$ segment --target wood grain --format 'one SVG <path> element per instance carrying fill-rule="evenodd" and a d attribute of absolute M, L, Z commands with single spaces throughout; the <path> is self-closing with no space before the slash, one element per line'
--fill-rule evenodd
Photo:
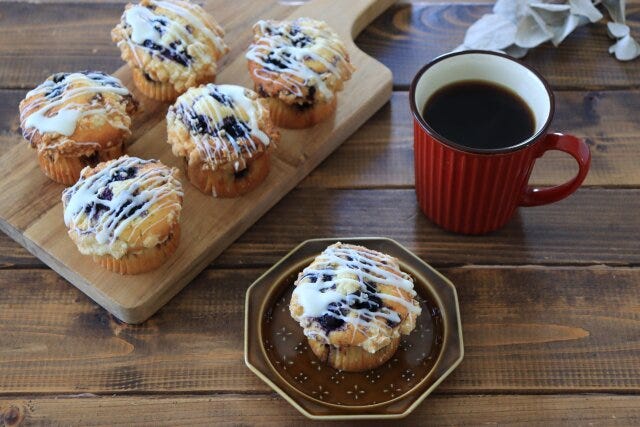
<path fill-rule="evenodd" d="M 305 239 L 336 236 L 380 235 L 396 239 L 435 266 L 475 264 L 497 264 L 518 265 L 522 264 L 575 265 L 606 264 L 624 266 L 640 266 L 640 242 L 637 237 L 640 229 L 640 190 L 619 190 L 583 189 L 564 201 L 551 205 L 533 208 L 522 208 L 505 228 L 489 235 L 470 237 L 445 232 L 431 223 L 418 209 L 413 190 L 343 190 L 299 189 L 293 191 L 215 260 L 212 266 L 233 268 L 270 266 Z M 0 238 L 0 259 L 4 260 L 5 266 L 42 267 L 41 263 L 2 234 Z"/>
<path fill-rule="evenodd" d="M 53 72 L 95 69 L 111 73 L 123 66 L 119 50 L 111 40 L 110 31 L 119 22 L 123 9 L 123 2 L 98 2 L 44 3 L 19 2 L 15 3 L 0 3 L 0 53 L 3 57 L 3 65 L 0 69 L 0 88 L 30 88 L 37 85 Z M 252 17 L 273 18 L 283 18 L 296 9 L 293 5 L 272 0 L 265 0 L 252 3 L 250 14 L 252 19 L 248 19 L 246 3 L 220 0 L 208 0 L 205 5 L 223 25 L 231 51 L 221 63 L 222 67 L 241 54 L 249 43 L 251 35 L 250 29 L 255 21 Z"/>
<path fill-rule="evenodd" d="M 640 72 L 636 63 L 620 64 L 605 53 L 610 43 L 600 25 L 580 30 L 560 48 L 541 47 L 525 60 L 541 70 L 559 91 L 555 128 L 589 138 L 594 159 L 586 185 L 610 189 L 585 188 L 569 199 L 552 206 L 522 210 L 513 223 L 499 233 L 475 238 L 451 235 L 436 228 L 417 211 L 412 186 L 412 139 L 406 93 L 397 92 L 387 105 L 213 264 L 156 315 L 142 326 L 123 325 L 2 233 L 0 240 L 0 425 L 30 424 L 139 425 L 298 425 L 309 422 L 248 371 L 242 363 L 242 303 L 246 287 L 276 260 L 305 238 L 339 235 L 385 234 L 407 245 L 425 259 L 440 268 L 456 284 L 460 298 L 467 357 L 454 374 L 401 425 L 476 425 L 483 423 L 518 425 L 640 425 L 640 311 L 639 199 L 639 181 L 638 160 Z M 92 68 L 114 71 L 122 62 L 107 35 L 127 0 L 45 0 L 23 5 L 0 1 L 0 88 L 31 88 L 53 71 Z M 455 1 L 460 6 L 411 1 L 393 8 L 366 30 L 356 43 L 393 68 L 396 88 L 404 89 L 419 66 L 459 43 L 467 26 L 488 9 L 493 0 Z M 20 142 L 16 106 L 25 90 L 0 90 L 0 155 Z M 573 173 L 571 160 L 551 154 L 538 163 L 531 182 L 553 185 Z M 241 39 L 242 23 L 236 19 L 238 3 L 229 2 L 216 15 L 224 24 L 230 38 Z M 265 16 L 288 13 L 292 2 L 254 2 Z M 640 1 L 628 1 L 634 33 L 639 33 Z M 472 266 L 477 263 L 523 265 L 519 267 Z"/>
<path fill-rule="evenodd" d="M 522 208 L 505 228 L 489 235 L 472 237 L 446 232 L 432 224 L 418 209 L 413 190 L 333 190 L 311 189 L 292 192 L 216 260 L 214 264 L 231 267 L 245 265 L 271 265 L 303 240 L 322 237 L 380 235 L 398 240 L 433 265 L 488 264 L 587 264 L 640 265 L 640 242 L 637 237 L 640 229 L 640 218 L 637 214 L 640 202 L 640 192 L 636 190 L 580 190 L 569 198 L 555 204 L 534 208 Z"/>
<path fill-rule="evenodd" d="M 118 20 L 125 1 L 91 2 L 86 1 L 33 3 L 29 2 L 0 3 L 0 52 L 5 66 L 0 67 L 0 88 L 34 87 L 51 73 L 58 71 L 94 68 L 109 72 L 116 70 L 121 64 L 118 51 L 110 40 L 109 32 Z M 470 4 L 447 4 L 434 2 L 397 5 L 374 22 L 357 40 L 359 46 L 391 68 L 394 74 L 394 83 L 397 88 L 406 88 L 418 68 L 438 55 L 448 52 L 462 41 L 467 27 L 490 9 L 490 5 L 475 1 Z M 620 63 L 606 53 L 611 42 L 606 35 L 603 22 L 592 26 L 579 29 L 557 49 L 547 45 L 532 51 L 525 61 L 540 70 L 556 89 L 562 88 L 599 89 L 640 87 L 640 72 L 636 62 Z M 233 55 L 243 49 L 249 39 L 243 33 L 247 24 L 238 18 L 242 2 L 226 2 L 224 7 L 217 7 L 215 15 L 227 31 L 229 40 L 241 39 Z M 256 15 L 264 18 L 284 16 L 299 2 L 278 2 L 271 0 L 255 2 Z M 628 2 L 628 19 L 635 33 L 640 30 L 640 1 Z M 216 2 L 211 0 L 204 3 L 214 6 Z"/>
<path fill-rule="evenodd" d="M 640 185 L 640 169 L 637 162 L 640 157 L 640 122 L 628 119 L 640 111 L 640 90 L 622 90 L 618 91 L 561 91 L 556 93 L 556 114 L 550 130 L 573 134 L 587 140 L 591 147 L 592 155 L 591 168 L 584 185 L 591 186 L 606 186 L 635 187 Z M 347 188 L 396 187 L 410 187 L 414 186 L 413 161 L 413 127 L 407 92 L 395 92 L 390 103 L 373 116 L 366 125 L 357 132 L 331 156 L 326 160 L 300 184 L 304 187 Z M 550 152 L 537 162 L 530 182 L 535 185 L 555 185 L 569 180 L 577 171 L 575 161 L 567 155 L 557 152 Z"/>
<path fill-rule="evenodd" d="M 206 270 L 188 287 L 143 325 L 127 325 L 114 318 L 49 270 L 24 270 L 0 271 L 0 334 L 3 344 L 0 348 L 0 389 L 4 394 L 49 393 L 242 393 L 269 392 L 269 388 L 246 368 L 243 361 L 243 318 L 244 296 L 247 287 L 262 273 L 262 269 Z M 640 393 L 640 319 L 638 312 L 640 268 L 581 267 L 545 268 L 456 267 L 440 269 L 456 285 L 459 296 L 465 342 L 465 358 L 457 369 L 438 389 L 438 393 L 605 392 Z"/>
<path fill-rule="evenodd" d="M 236 199 L 216 199 L 200 192 L 187 182 L 184 186 L 184 201 L 181 216 L 181 244 L 174 255 L 158 269 L 143 275 L 122 277 L 95 266 L 88 257 L 79 256 L 62 221 L 61 186 L 48 180 L 33 162 L 33 154 L 25 144 L 17 145 L 4 154 L 0 161 L 0 228 L 68 280 L 117 317 L 130 323 L 142 322 L 163 305 L 230 244 L 286 194 L 390 98 L 392 82 L 390 70 L 358 50 L 352 39 L 368 23 L 388 7 L 394 0 L 361 0 L 338 6 L 337 0 L 316 0 L 298 8 L 288 18 L 311 15 L 328 22 L 344 40 L 352 62 L 358 71 L 358 76 L 346 85 L 333 117 L 314 127 L 300 130 L 281 130 L 282 137 L 271 159 L 270 174 L 258 190 Z M 155 158 L 170 166 L 181 167 L 182 160 L 175 157 L 166 141 L 166 122 L 156 120 L 164 116 L 163 105 L 146 100 L 143 109 L 154 108 L 155 116 L 142 126 L 147 129 L 127 150 L 128 154 L 144 158 Z M 246 70 L 246 59 L 241 55 L 233 59 L 217 76 L 217 81 L 251 87 L 251 81 Z M 236 5 L 232 8 L 243 11 L 235 19 L 242 20 L 247 35 L 260 10 Z M 131 71 L 126 65 L 115 74 L 131 87 Z M 237 47 L 240 40 L 234 40 L 232 44 Z M 139 99 L 143 96 L 133 90 Z"/>
<path fill-rule="evenodd" d="M 640 122 L 628 120 L 640 109 L 640 90 L 621 90 L 617 91 L 561 91 L 556 93 L 557 110 L 551 129 L 586 138 L 591 146 L 593 158 L 590 171 L 584 185 L 614 187 L 640 187 L 640 169 L 637 161 L 640 157 Z M 300 187 L 335 188 L 412 187 L 414 183 L 413 168 L 413 132 L 407 92 L 394 92 L 390 102 L 377 113 L 305 179 L 300 183 Z M 24 142 L 19 132 L 19 121 L 17 105 L 24 96 L 25 90 L 0 90 L 0 128 L 5 129 L 0 135 L 0 155 Z M 535 185 L 551 185 L 567 181 L 577 170 L 575 163 L 568 155 L 550 151 L 536 166 L 530 182 Z M 134 139 L 143 134 L 152 124 L 154 113 L 150 105 L 143 117 L 136 117 Z"/>
<path fill-rule="evenodd" d="M 273 396 L 222 395 L 218 396 L 155 397 L 140 396 L 122 397 L 100 397 L 18 398 L 0 401 L 0 422 L 4 421 L 7 427 L 23 422 L 30 425 L 70 424 L 119 426 L 128 425 L 152 426 L 173 424 L 231 426 L 241 425 L 284 426 L 300 425 L 309 422 L 283 400 Z M 640 396 L 592 395 L 581 396 L 565 395 L 547 396 L 543 395 L 517 396 L 431 396 L 408 417 L 400 422 L 402 426 L 436 425 L 477 426 L 479 422 L 490 425 L 497 424 L 536 426 L 563 425 L 616 425 L 627 426 L 640 424 Z M 313 426 L 397 426 L 399 421 L 348 423 L 331 421 L 327 422 L 313 422 Z"/>
<path fill-rule="evenodd" d="M 397 5 L 373 22 L 357 40 L 358 45 L 366 52 L 382 61 L 393 70 L 395 88 L 407 88 L 419 68 L 437 56 L 449 52 L 462 42 L 467 28 L 484 14 L 491 10 L 490 5 L 457 5 L 444 3 L 439 5 L 413 5 L 405 4 Z M 579 28 L 558 48 L 545 44 L 531 51 L 523 61 L 539 70 L 549 81 L 555 89 L 569 89 L 638 88 L 640 84 L 640 68 L 635 61 L 624 63 L 614 59 L 607 51 L 612 42 L 606 34 L 604 21 L 596 24 Z M 627 21 L 636 35 L 640 29 L 640 3 L 627 5 Z"/>

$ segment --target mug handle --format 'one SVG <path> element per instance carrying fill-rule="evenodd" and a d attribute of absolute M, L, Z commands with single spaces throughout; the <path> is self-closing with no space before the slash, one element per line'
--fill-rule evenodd
<path fill-rule="evenodd" d="M 591 155 L 589 147 L 586 142 L 574 136 L 557 133 L 550 133 L 543 139 L 537 158 L 541 157 L 546 151 L 553 150 L 561 151 L 569 154 L 577 161 L 579 168 L 577 175 L 572 179 L 566 183 L 549 188 L 540 188 L 527 186 L 520 202 L 520 206 L 535 206 L 557 202 L 575 192 L 582 183 L 586 177 L 590 166 L 591 159 Z"/>

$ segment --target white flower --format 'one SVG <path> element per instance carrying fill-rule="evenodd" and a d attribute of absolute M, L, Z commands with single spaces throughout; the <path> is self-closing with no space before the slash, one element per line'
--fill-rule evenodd
<path fill-rule="evenodd" d="M 625 0 L 497 0 L 493 8 L 493 13 L 484 15 L 468 28 L 463 44 L 453 50 L 483 49 L 504 52 L 516 58 L 524 57 L 528 50 L 548 41 L 557 46 L 578 27 L 601 20 L 604 16 L 595 6 L 601 2 L 608 12 L 613 22 L 607 23 L 610 36 L 619 40 L 608 49 L 619 60 L 630 60 L 640 56 L 640 47 L 629 33 L 629 27 L 625 25 Z"/>

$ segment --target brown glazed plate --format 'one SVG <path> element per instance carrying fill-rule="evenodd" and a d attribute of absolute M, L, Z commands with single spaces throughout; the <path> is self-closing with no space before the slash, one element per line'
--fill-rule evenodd
<path fill-rule="evenodd" d="M 462 361 L 464 350 L 456 289 L 445 277 L 397 242 L 386 238 L 309 239 L 297 247 L 254 282 L 247 292 L 245 311 L 245 362 L 251 370 L 303 414 L 311 419 L 338 420 L 401 418 L 407 415 L 429 395 Z M 403 336 L 399 349 L 390 361 L 378 368 L 363 372 L 343 372 L 322 364 L 311 351 L 301 328 L 289 313 L 289 303 L 298 273 L 328 246 L 338 241 L 361 245 L 398 258 L 402 270 L 414 277 L 417 298 L 422 308 L 415 330 L 409 336 Z"/>

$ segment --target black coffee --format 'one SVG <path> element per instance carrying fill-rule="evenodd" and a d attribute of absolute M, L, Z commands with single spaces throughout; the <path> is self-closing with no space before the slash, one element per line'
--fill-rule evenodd
<path fill-rule="evenodd" d="M 469 80 L 450 84 L 438 90 L 429 98 L 422 112 L 422 116 L 432 129 L 452 142 L 471 148 L 482 149 L 497 149 L 513 146 L 529 138 L 535 132 L 535 121 L 534 116 L 528 105 L 514 92 L 504 87 L 484 81 Z"/>

